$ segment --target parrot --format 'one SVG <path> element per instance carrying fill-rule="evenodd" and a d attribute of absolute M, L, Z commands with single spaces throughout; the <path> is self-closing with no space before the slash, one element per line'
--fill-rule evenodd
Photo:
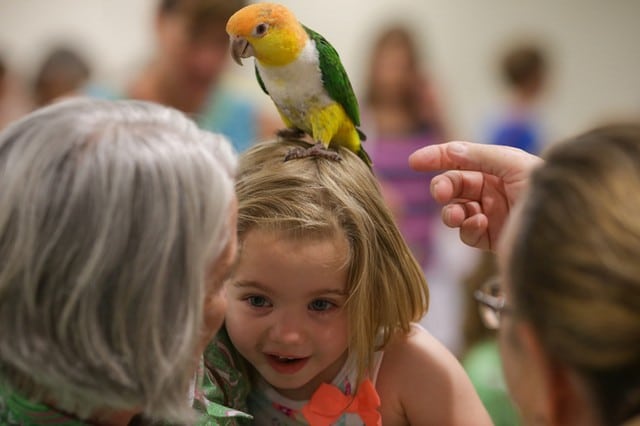
<path fill-rule="evenodd" d="M 231 56 L 241 66 L 243 58 L 254 57 L 256 78 L 260 87 L 272 100 L 286 127 L 277 133 L 279 137 L 299 137 L 309 135 L 315 143 L 312 147 L 292 149 L 284 160 L 311 156 L 320 156 L 340 160 L 338 153 L 329 149 L 330 146 L 341 145 L 353 151 L 371 168 L 371 159 L 361 145 L 367 136 L 359 129 L 360 120 L 358 103 L 347 74 L 336 50 L 323 36 L 301 24 L 290 10 L 282 5 L 274 3 L 256 3 L 242 8 L 230 17 L 225 27 L 230 39 Z"/>

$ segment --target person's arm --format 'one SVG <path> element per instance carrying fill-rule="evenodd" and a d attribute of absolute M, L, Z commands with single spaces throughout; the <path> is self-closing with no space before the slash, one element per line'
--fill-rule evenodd
<path fill-rule="evenodd" d="M 500 232 L 513 205 L 526 187 L 531 170 L 542 163 L 541 159 L 522 150 L 510 147 L 457 141 L 442 144 L 427 146 L 416 151 L 409 158 L 409 165 L 416 171 L 430 171 L 447 170 L 432 179 L 430 191 L 435 200 L 442 205 L 442 220 L 447 226 L 460 229 L 460 237 L 463 242 L 473 247 L 491 250 L 495 250 Z"/>
<path fill-rule="evenodd" d="M 409 335 L 395 337 L 386 348 L 376 387 L 382 400 L 383 424 L 392 426 L 401 424 L 420 425 L 473 425 L 477 426 L 492 425 L 491 420 L 470 380 L 457 360 L 445 347 L 426 331 L 420 327 L 414 327 Z"/>

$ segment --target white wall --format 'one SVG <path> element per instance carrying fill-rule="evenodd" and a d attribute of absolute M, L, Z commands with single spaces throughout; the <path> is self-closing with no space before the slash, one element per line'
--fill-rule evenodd
<path fill-rule="evenodd" d="M 406 18 L 419 32 L 434 75 L 440 83 L 440 91 L 457 138 L 470 138 L 476 136 L 479 122 L 489 107 L 496 102 L 499 87 L 494 74 L 494 57 L 507 40 L 522 34 L 542 37 L 552 49 L 555 80 L 546 104 L 550 135 L 555 139 L 581 130 L 602 119 L 640 114 L 640 0 L 538 0 L 296 0 L 281 0 L 295 11 L 300 20 L 329 39 L 339 50 L 357 92 L 362 89 L 367 57 L 372 36 L 387 19 Z M 96 78 L 117 85 L 123 84 L 132 71 L 148 56 L 152 48 L 151 19 L 155 0 L 0 0 L 0 51 L 18 71 L 29 76 L 46 48 L 58 41 L 72 41 L 85 51 L 95 65 Z M 245 79 L 242 89 L 262 99 L 259 90 L 251 78 L 248 66 L 241 72 Z"/>

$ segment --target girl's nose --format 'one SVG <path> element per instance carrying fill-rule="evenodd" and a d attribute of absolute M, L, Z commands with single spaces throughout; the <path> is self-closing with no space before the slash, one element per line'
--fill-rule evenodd
<path fill-rule="evenodd" d="M 270 337 L 272 341 L 282 344 L 298 344 L 304 341 L 304 319 L 294 313 L 282 312 L 275 320 L 270 329 Z"/>

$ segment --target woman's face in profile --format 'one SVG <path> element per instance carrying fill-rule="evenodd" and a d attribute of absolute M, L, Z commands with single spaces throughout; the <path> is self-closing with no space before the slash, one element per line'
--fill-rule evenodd
<path fill-rule="evenodd" d="M 505 296 L 505 302 L 509 309 L 501 314 L 498 335 L 498 341 L 505 379 L 509 393 L 519 410 L 523 424 L 537 424 L 544 410 L 540 407 L 541 397 L 545 391 L 543 379 L 544 375 L 539 361 L 540 357 L 532 352 L 537 352 L 541 349 L 537 343 L 532 345 L 532 325 L 524 319 L 518 317 L 517 307 L 514 303 L 513 292 L 513 285 L 508 268 L 514 244 L 522 222 L 522 204 L 518 204 L 512 211 L 500 239 L 497 252 L 501 286 Z"/>
<path fill-rule="evenodd" d="M 201 343 L 203 349 L 221 327 L 223 322 L 227 304 L 224 287 L 227 277 L 235 262 L 237 254 L 237 202 L 234 198 L 230 208 L 228 220 L 228 225 L 229 239 L 225 247 L 222 252 L 214 262 L 209 272 L 207 282 L 207 291 L 204 303 L 204 311 L 203 334 Z"/>

